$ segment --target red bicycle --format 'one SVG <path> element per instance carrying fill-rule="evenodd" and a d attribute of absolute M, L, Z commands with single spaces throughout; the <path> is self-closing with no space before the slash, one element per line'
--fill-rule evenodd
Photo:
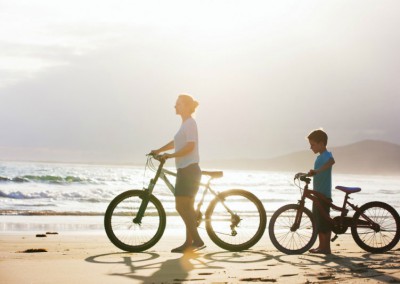
<path fill-rule="evenodd" d="M 294 176 L 295 184 L 299 187 L 301 194 L 301 198 L 297 204 L 288 204 L 278 209 L 271 218 L 269 226 L 269 235 L 272 242 L 277 249 L 286 254 L 301 254 L 309 250 L 315 242 L 317 237 L 316 227 L 314 217 L 309 209 L 305 207 L 305 200 L 309 199 L 313 201 L 323 218 L 330 224 L 332 231 L 336 234 L 332 239 L 333 242 L 339 235 L 345 233 L 350 226 L 352 236 L 357 245 L 366 251 L 373 253 L 383 253 L 395 247 L 400 238 L 400 218 L 398 213 L 393 207 L 386 203 L 377 201 L 369 202 L 359 207 L 353 204 L 349 200 L 351 195 L 362 190 L 358 187 L 336 186 L 336 189 L 345 192 L 343 206 L 339 207 L 335 205 L 321 194 L 313 190 L 308 188 L 311 180 L 307 174 L 299 173 Z M 321 202 L 327 203 L 333 211 L 339 211 L 341 215 L 331 218 L 322 209 Z M 353 217 L 348 217 L 348 206 L 355 211 Z M 305 183 L 304 190 L 301 186 L 300 180 Z"/>

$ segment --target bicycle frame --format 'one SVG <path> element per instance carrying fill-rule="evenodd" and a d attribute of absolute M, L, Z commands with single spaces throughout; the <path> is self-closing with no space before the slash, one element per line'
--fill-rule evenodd
<path fill-rule="evenodd" d="M 139 208 L 137 215 L 134 219 L 133 222 L 137 224 L 140 224 L 143 217 L 148 204 L 149 198 L 152 194 L 155 186 L 158 180 L 159 179 L 163 180 L 166 185 L 173 195 L 176 192 L 174 187 L 167 177 L 168 175 L 177 177 L 177 173 L 164 169 L 165 160 L 159 160 L 160 163 L 156 172 L 155 176 L 150 181 L 148 188 L 144 188 L 144 194 L 141 196 L 142 202 Z M 206 195 L 208 191 L 212 193 L 216 198 L 219 198 L 217 193 L 210 187 L 210 183 L 213 178 L 214 177 L 210 177 L 206 183 L 201 183 L 200 181 L 200 186 L 205 188 L 204 189 L 201 199 L 197 205 L 196 211 L 198 219 L 198 224 L 199 226 L 202 216 L 200 210 L 203 203 Z M 221 199 L 221 203 L 228 212 L 233 216 L 234 214 L 225 204 Z"/>
<path fill-rule="evenodd" d="M 331 227 L 335 224 L 333 220 L 323 209 L 321 203 L 322 202 L 329 205 L 333 210 L 341 212 L 340 217 L 340 224 L 343 225 L 349 211 L 346 207 L 349 206 L 355 211 L 358 211 L 359 207 L 349 202 L 349 193 L 346 193 L 344 199 L 342 207 L 338 207 L 329 200 L 322 194 L 313 190 L 308 188 L 310 181 L 309 177 L 302 180 L 306 183 L 301 199 L 298 203 L 300 206 L 300 210 L 297 211 L 295 221 L 291 229 L 292 231 L 296 231 L 299 228 L 302 216 L 303 210 L 305 206 L 305 199 L 309 199 L 313 201 L 322 217 L 329 223 Z M 366 221 L 359 220 L 360 223 L 354 224 L 358 227 L 365 227 L 372 228 L 376 231 L 379 231 L 379 226 L 368 217 L 362 214 Z"/>

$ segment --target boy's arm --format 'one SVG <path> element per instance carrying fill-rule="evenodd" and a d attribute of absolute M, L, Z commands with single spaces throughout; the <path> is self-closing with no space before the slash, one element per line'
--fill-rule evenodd
<path fill-rule="evenodd" d="M 318 169 L 314 170 L 310 170 L 308 174 L 308 175 L 312 176 L 317 174 L 328 169 L 334 165 L 335 164 L 335 160 L 332 158 L 330 158 L 323 166 Z"/>

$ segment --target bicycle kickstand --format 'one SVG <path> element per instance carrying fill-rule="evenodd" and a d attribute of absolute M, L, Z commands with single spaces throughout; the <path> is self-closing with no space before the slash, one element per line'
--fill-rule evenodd
<path fill-rule="evenodd" d="M 336 233 L 335 235 L 331 240 L 331 242 L 334 242 L 338 237 L 338 236 Z"/>

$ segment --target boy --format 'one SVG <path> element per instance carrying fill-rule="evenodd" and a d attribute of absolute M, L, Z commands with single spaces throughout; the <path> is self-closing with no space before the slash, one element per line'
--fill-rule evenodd
<path fill-rule="evenodd" d="M 319 155 L 316 159 L 314 165 L 314 169 L 310 170 L 308 174 L 310 176 L 314 176 L 313 181 L 313 189 L 322 194 L 331 201 L 332 175 L 332 167 L 335 162 L 331 152 L 327 151 L 328 136 L 323 130 L 319 129 L 311 132 L 307 137 L 309 141 L 311 150 L 315 153 L 319 153 Z M 331 233 L 331 229 L 329 225 L 326 221 L 320 214 L 315 204 L 313 204 L 313 214 L 315 217 L 319 241 L 319 247 L 310 250 L 311 253 L 330 254 L 331 252 L 330 243 Z M 329 215 L 330 208 L 325 202 L 321 202 L 324 211 Z"/>

